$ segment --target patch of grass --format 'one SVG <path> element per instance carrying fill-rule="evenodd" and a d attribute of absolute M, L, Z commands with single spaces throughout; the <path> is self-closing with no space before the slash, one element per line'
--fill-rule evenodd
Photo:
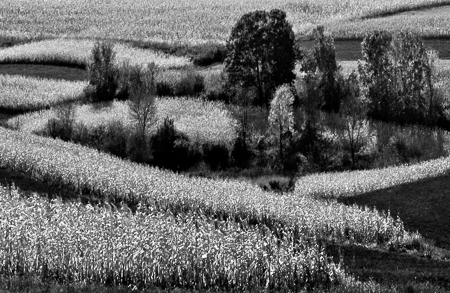
<path fill-rule="evenodd" d="M 52 79 L 60 79 L 68 81 L 88 81 L 88 71 L 75 67 L 60 66 L 33 64 L 0 64 L 0 75 L 18 75 L 22 76 L 39 78 Z"/>

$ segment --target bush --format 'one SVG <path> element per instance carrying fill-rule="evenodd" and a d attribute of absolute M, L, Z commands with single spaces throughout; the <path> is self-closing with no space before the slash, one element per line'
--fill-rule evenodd
<path fill-rule="evenodd" d="M 177 96 L 197 96 L 202 92 L 204 91 L 205 86 L 204 81 L 204 77 L 201 75 L 189 70 L 183 76 L 175 85 L 174 91 L 174 95 Z"/>
<path fill-rule="evenodd" d="M 58 138 L 65 141 L 70 141 L 72 137 L 73 129 L 70 125 L 66 124 L 62 121 L 58 119 L 54 118 L 52 118 L 48 120 L 46 127 L 45 133 L 46 135 L 51 137 L 54 139 Z"/>
<path fill-rule="evenodd" d="M 207 163 L 213 171 L 220 169 L 218 168 L 224 169 L 228 167 L 229 159 L 229 151 L 227 147 L 225 145 L 221 144 L 208 144 L 208 143 L 203 145 L 203 149 L 204 159 L 205 163 Z"/>
<path fill-rule="evenodd" d="M 102 148 L 107 152 L 124 159 L 127 157 L 127 152 L 128 138 L 127 131 L 121 122 L 117 121 L 110 124 L 107 128 L 105 135 L 104 147 Z"/>
<path fill-rule="evenodd" d="M 231 153 L 231 158 L 233 161 L 235 166 L 239 167 L 240 168 L 247 168 L 249 165 L 253 157 L 253 154 L 248 143 L 247 142 L 245 136 L 240 132 L 233 145 L 233 147 Z"/>
<path fill-rule="evenodd" d="M 104 43 L 96 42 L 91 52 L 90 62 L 88 66 L 89 76 L 89 84 L 95 89 L 92 94 L 93 103 L 94 102 L 112 101 L 116 96 L 116 92 L 119 86 L 119 70 L 114 66 L 115 54 L 113 50 L 113 45 L 110 43 Z"/>
<path fill-rule="evenodd" d="M 166 117 L 163 124 L 157 131 L 157 132 L 151 139 L 151 144 L 153 159 L 153 163 L 157 166 L 177 171 L 184 171 L 198 164 L 201 160 L 201 156 L 200 147 L 194 144 L 191 144 L 187 136 L 177 131 L 176 130 L 172 119 Z"/>
<path fill-rule="evenodd" d="M 160 96 L 174 96 L 174 92 L 172 87 L 168 82 L 164 81 L 159 81 L 156 83 L 156 87 L 157 95 Z"/>
<path fill-rule="evenodd" d="M 187 136 L 180 134 L 178 139 L 174 142 L 173 153 L 172 157 L 173 163 L 171 169 L 177 171 L 185 171 L 197 165 L 201 162 L 202 158 L 202 153 L 199 146 L 190 142 Z"/>

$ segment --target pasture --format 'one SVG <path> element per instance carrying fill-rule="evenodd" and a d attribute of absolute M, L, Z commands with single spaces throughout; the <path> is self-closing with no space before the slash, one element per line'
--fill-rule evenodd
<path fill-rule="evenodd" d="M 450 170 L 450 136 L 446 130 L 417 126 L 397 126 L 379 122 L 368 122 L 362 126 L 368 142 L 360 154 L 377 158 L 379 163 L 365 170 L 329 169 L 333 172 L 303 170 L 289 177 L 257 166 L 245 171 L 235 166 L 208 169 L 206 160 L 185 172 L 176 172 L 107 153 L 97 147 L 49 137 L 51 122 L 73 114 L 73 132 L 80 136 L 89 132 L 99 138 L 119 124 L 130 141 L 136 129 L 132 100 L 93 104 L 87 97 L 90 90 L 88 69 L 95 40 L 113 42 L 116 56 L 113 66 L 143 68 L 152 61 L 159 67 L 157 81 L 162 85 L 176 87 L 187 73 L 204 78 L 204 91 L 198 96 L 156 96 L 155 113 L 145 134 L 150 137 L 160 132 L 166 117 L 173 119 L 174 130 L 186 136 L 191 148 L 195 145 L 206 158 L 207 145 L 222 145 L 231 150 L 238 138 L 245 111 L 251 132 L 250 143 L 258 148 L 268 128 L 268 109 L 238 106 L 205 97 L 205 93 L 222 87 L 224 65 L 200 66 L 186 48 L 197 48 L 202 55 L 211 46 L 223 46 L 239 16 L 247 12 L 277 8 L 285 11 L 298 41 L 310 48 L 313 29 L 320 24 L 336 39 L 337 55 L 345 78 L 359 66 L 355 56 L 361 56 L 360 42 L 366 33 L 379 29 L 395 32 L 406 30 L 417 33 L 445 56 L 435 62 L 437 70 L 433 81 L 438 93 L 446 100 L 450 93 L 448 49 L 450 2 L 446 0 L 335 0 L 182 1 L 80 0 L 2 0 L 0 4 L 0 206 L 0 292 L 137 292 L 371 292 L 450 292 L 450 231 L 447 183 Z M 345 145 L 345 134 L 332 115 L 317 118 L 324 124 L 319 134 L 337 145 Z M 399 154 L 387 154 L 399 141 L 422 154 L 405 163 L 388 161 Z M 263 189 L 255 183 L 259 180 L 272 184 L 278 176 L 293 184 L 289 191 L 277 192 Z M 295 112 L 296 126 L 300 128 L 305 123 L 304 112 Z M 386 161 L 377 155 L 386 153 Z"/>

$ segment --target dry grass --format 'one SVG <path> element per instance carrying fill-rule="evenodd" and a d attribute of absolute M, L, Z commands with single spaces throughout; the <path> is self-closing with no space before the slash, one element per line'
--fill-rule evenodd
<path fill-rule="evenodd" d="M 56 2 L 47 1 L 3 0 L 0 5 L 3 16 L 0 20 L 1 34 L 7 37 L 31 38 L 36 37 L 59 37 L 63 36 L 89 38 L 126 39 L 149 41 L 179 42 L 192 44 L 198 43 L 223 41 L 227 39 L 232 27 L 241 15 L 252 10 L 278 8 L 287 11 L 288 17 L 293 24 L 295 32 L 302 34 L 307 33 L 318 24 L 324 24 L 338 33 L 339 38 L 362 34 L 367 27 L 353 24 L 353 20 L 364 17 L 371 17 L 420 8 L 441 5 L 449 2 L 445 0 L 410 0 L 406 1 L 396 0 L 392 1 L 346 0 L 304 0 L 300 1 L 286 0 L 273 0 L 246 1 L 226 0 L 219 3 L 206 0 L 173 3 L 169 1 L 121 1 L 115 0 L 108 2 L 81 0 L 83 1 L 65 0 Z M 434 16 L 414 21 L 409 28 L 427 34 L 436 35 L 448 29 L 448 22 L 433 22 Z M 394 21 L 390 29 L 394 29 L 402 23 Z M 422 30 L 425 25 L 430 29 Z"/>

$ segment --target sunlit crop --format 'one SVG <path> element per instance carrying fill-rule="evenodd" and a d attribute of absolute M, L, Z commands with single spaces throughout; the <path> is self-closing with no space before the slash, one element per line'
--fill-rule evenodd
<path fill-rule="evenodd" d="M 64 102 L 73 101 L 81 97 L 84 89 L 87 85 L 87 82 L 74 82 L 59 80 L 54 80 L 35 78 L 31 78 L 19 76 L 0 75 L 0 108 L 19 111 L 40 109 Z"/>
<path fill-rule="evenodd" d="M 251 222 L 263 224 L 273 231 L 280 233 L 290 227 L 295 230 L 296 235 L 356 243 L 360 243 L 368 245 L 378 243 L 402 243 L 411 241 L 411 235 L 405 231 L 401 220 L 394 220 L 391 216 L 368 209 L 362 209 L 356 206 L 347 206 L 334 202 L 318 201 L 307 195 L 315 190 L 306 190 L 302 193 L 286 194 L 282 195 L 264 192 L 258 187 L 246 182 L 193 178 L 122 160 L 116 157 L 82 146 L 24 133 L 0 128 L 0 166 L 27 173 L 37 180 L 44 181 L 52 185 L 68 187 L 82 193 L 95 194 L 101 198 L 114 198 L 118 200 L 131 201 L 144 203 L 163 211 L 170 211 L 175 214 L 181 211 L 188 211 L 221 218 L 247 219 Z M 431 161 L 430 164 L 442 164 L 441 161 Z M 440 169 L 448 168 L 445 163 Z M 297 188 L 301 190 L 301 183 Z"/>
<path fill-rule="evenodd" d="M 330 284 L 338 281 L 340 269 L 333 264 L 329 264 L 325 252 L 314 242 L 300 241 L 294 244 L 292 236 L 279 239 L 269 231 L 263 229 L 243 228 L 235 222 L 210 220 L 202 216 L 165 214 L 140 208 L 134 215 L 125 208 L 111 210 L 78 203 L 64 203 L 59 200 L 48 201 L 36 195 L 25 199 L 17 190 L 0 187 L 0 273 L 9 277 L 23 273 L 68 282 L 81 282 L 148 287 L 180 287 L 190 289 L 214 289 L 260 290 L 281 288 L 293 290 Z"/>
<path fill-rule="evenodd" d="M 150 134 L 155 132 L 158 127 L 163 123 L 165 117 L 173 118 L 176 129 L 184 133 L 193 141 L 206 142 L 213 142 L 231 144 L 235 137 L 235 131 L 237 123 L 231 116 L 221 103 L 215 102 L 204 102 L 200 100 L 179 97 L 175 98 L 158 98 L 156 101 L 157 110 L 155 123 L 152 124 L 149 130 Z M 106 126 L 115 121 L 119 121 L 129 128 L 133 127 L 133 121 L 130 116 L 129 106 L 127 102 L 113 102 L 111 106 L 101 108 L 91 105 L 85 105 L 77 106 L 75 114 L 75 123 L 87 126 L 89 130 L 102 125 Z M 54 110 L 48 110 L 21 115 L 13 118 L 7 122 L 10 127 L 19 129 L 24 132 L 35 133 L 42 132 L 45 128 L 49 119 L 57 117 Z"/>
<path fill-rule="evenodd" d="M 88 64 L 92 49 L 94 45 L 94 41 L 87 40 L 65 39 L 52 39 L 25 44 L 3 49 L 0 50 L 0 63 L 43 63 L 66 64 L 84 66 Z M 149 63 L 154 62 L 159 66 L 165 68 L 178 68 L 191 64 L 187 58 L 181 57 L 171 56 L 149 50 L 138 49 L 122 44 L 114 44 L 114 50 L 116 53 L 116 63 L 119 65 L 126 61 L 131 65 L 143 65 Z"/>
<path fill-rule="evenodd" d="M 242 14 L 258 9 L 268 10 L 274 8 L 285 10 L 296 33 L 309 33 L 312 28 L 319 24 L 324 24 L 342 37 L 363 33 L 366 28 L 357 21 L 354 26 L 353 21 L 358 18 L 440 4 L 449 2 L 445 0 L 383 0 L 377 1 L 359 0 L 258 0 L 238 1 L 234 0 L 214 1 L 205 0 L 189 1 L 164 1 L 149 0 L 145 1 L 115 0 L 106 3 L 102 1 L 80 0 L 42 1 L 34 0 L 2 0 L 0 4 L 0 34 L 7 36 L 24 37 L 68 37 L 146 40 L 166 41 L 164 42 L 200 43 L 210 41 L 225 41 L 228 37 L 232 27 Z M 445 21 L 433 21 L 433 17 L 411 21 L 409 28 L 420 32 L 426 26 L 425 34 L 437 35 L 441 32 L 449 34 L 449 23 Z M 390 29 L 394 29 L 400 22 L 394 22 Z M 370 27 L 371 31 L 376 27 Z"/>

